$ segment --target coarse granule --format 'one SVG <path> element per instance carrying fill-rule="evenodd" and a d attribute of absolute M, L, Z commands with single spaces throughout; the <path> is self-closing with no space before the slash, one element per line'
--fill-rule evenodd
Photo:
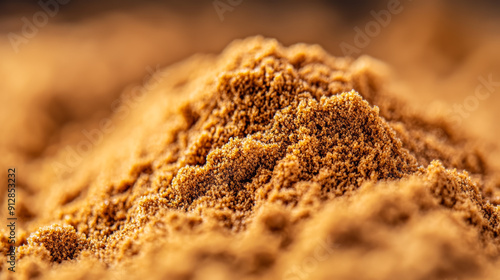
<path fill-rule="evenodd" d="M 168 75 L 158 88 L 150 91 L 127 117 L 115 116 L 116 129 L 73 170 L 55 174 L 49 170 L 36 183 L 45 186 L 37 195 L 52 203 L 23 205 L 33 216 L 23 226 L 19 242 L 19 271 L 8 276 L 20 279 L 34 274 L 42 279 L 148 278 L 153 279 L 321 279 L 437 279 L 493 276 L 499 253 L 498 172 L 474 141 L 456 131 L 446 120 L 416 112 L 387 86 L 391 76 L 381 63 L 367 57 L 356 59 L 332 57 L 319 47 L 300 44 L 286 48 L 273 40 L 256 37 L 231 43 L 220 56 L 199 56 L 166 70 Z M 63 153 L 44 159 L 40 166 L 51 166 L 67 155 Z M 6 246 L 6 233 L 2 230 L 1 245 Z"/>

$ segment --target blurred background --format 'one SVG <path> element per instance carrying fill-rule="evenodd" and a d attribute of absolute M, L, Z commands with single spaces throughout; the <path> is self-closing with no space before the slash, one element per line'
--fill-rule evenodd
<path fill-rule="evenodd" d="M 151 70 L 167 66 L 197 53 L 219 53 L 231 40 L 257 35 L 275 38 L 285 45 L 301 42 L 320 45 L 334 56 L 353 56 L 370 55 L 387 63 L 394 71 L 394 82 L 400 85 L 401 90 L 414 104 L 457 119 L 458 128 L 469 134 L 474 134 L 494 149 L 499 142 L 500 90 L 500 1 L 419 0 L 347 1 L 284 1 L 224 0 L 188 1 L 107 1 L 59 0 L 19 1 L 0 1 L 0 112 L 1 130 L 0 149 L 2 166 L 21 166 L 56 152 L 63 142 L 71 142 L 71 130 L 93 127 L 97 120 L 111 114 L 111 105 L 128 85 L 141 83 Z M 476 96 L 479 86 L 482 99 Z"/>

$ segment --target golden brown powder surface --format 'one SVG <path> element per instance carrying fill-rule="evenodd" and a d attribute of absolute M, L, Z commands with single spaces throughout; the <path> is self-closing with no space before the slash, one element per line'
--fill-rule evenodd
<path fill-rule="evenodd" d="M 413 109 L 389 87 L 391 74 L 383 64 L 368 57 L 354 59 L 332 57 L 319 47 L 300 44 L 284 48 L 274 40 L 257 37 L 231 43 L 219 56 L 197 56 L 165 70 L 158 85 L 137 99 L 127 116 L 116 114 L 111 121 L 114 128 L 80 163 L 69 168 L 63 164 L 70 150 L 61 148 L 61 153 L 42 159 L 36 167 L 47 171 L 25 184 L 27 198 L 38 196 L 37 202 L 19 201 L 26 214 L 19 235 L 17 272 L 3 277 L 21 279 L 37 277 L 41 279 L 133 279 L 146 275 L 150 279 L 450 279 L 483 278 L 498 274 L 499 240 L 499 182 L 489 158 L 474 141 L 459 133 L 446 120 Z M 2 254 L 7 250 L 7 232 L 2 228 L 0 238 Z"/>

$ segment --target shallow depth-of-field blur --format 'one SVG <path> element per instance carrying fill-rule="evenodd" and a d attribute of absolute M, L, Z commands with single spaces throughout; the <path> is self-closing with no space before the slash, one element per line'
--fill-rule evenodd
<path fill-rule="evenodd" d="M 70 133 L 77 128 L 92 128 L 99 119 L 111 114 L 114 105 L 122 93 L 132 86 L 140 84 L 154 71 L 198 53 L 218 53 L 232 40 L 254 35 L 276 38 L 285 45 L 301 42 L 320 45 L 334 56 L 354 56 L 369 55 L 387 63 L 395 74 L 394 86 L 408 97 L 417 106 L 446 115 L 458 124 L 457 129 L 478 136 L 495 153 L 498 142 L 500 91 L 500 5 L 494 1 L 424 1 L 420 0 L 380 1 L 252 1 L 248 0 L 186 1 L 163 2 L 157 1 L 62 1 L 0 1 L 0 106 L 2 166 L 22 166 L 43 157 L 57 152 L 57 148 L 78 141 L 78 134 Z"/>

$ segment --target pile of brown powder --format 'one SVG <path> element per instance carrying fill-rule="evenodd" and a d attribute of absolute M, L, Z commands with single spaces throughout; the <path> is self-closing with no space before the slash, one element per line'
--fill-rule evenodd
<path fill-rule="evenodd" d="M 414 111 L 386 86 L 390 75 L 381 63 L 364 56 L 356 60 L 331 57 L 318 46 L 296 45 L 286 48 L 274 41 L 258 37 L 232 43 L 219 57 L 196 56 L 165 71 L 162 82 L 139 98 L 128 116 L 115 115 L 112 122 L 114 130 L 85 157 L 81 164 L 70 170 L 52 169 L 68 157 L 66 149 L 37 163 L 36 168 L 45 171 L 21 184 L 23 199 L 18 199 L 24 218 L 18 240 L 18 265 L 16 273 L 3 273 L 4 279 L 105 279 L 149 278 L 154 279 L 416 279 L 482 278 L 498 273 L 500 218 L 496 205 L 500 203 L 498 172 L 477 145 L 442 119 Z M 8 247 L 7 231 L 3 228 L 0 232 L 1 252 L 5 254 Z M 6 272 L 6 264 L 2 261 L 1 269 Z"/>

